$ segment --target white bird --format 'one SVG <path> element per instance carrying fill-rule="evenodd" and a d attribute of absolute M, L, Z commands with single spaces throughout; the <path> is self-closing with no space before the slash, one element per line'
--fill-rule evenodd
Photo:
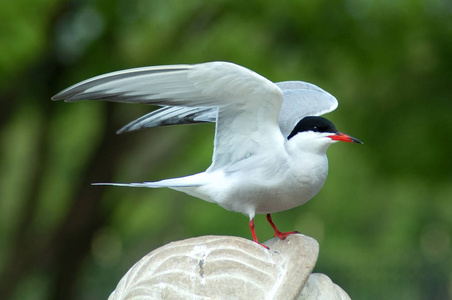
<path fill-rule="evenodd" d="M 216 122 L 216 128 L 212 163 L 206 171 L 194 175 L 151 182 L 123 184 L 119 183 L 99 183 L 105 185 L 158 188 L 164 187 L 183 192 L 206 201 L 215 203 L 228 210 L 242 213 L 250 217 L 249 224 L 254 241 L 258 243 L 254 227 L 255 214 L 267 214 L 267 219 L 275 231 L 275 235 L 282 239 L 295 232 L 280 232 L 273 223 L 270 214 L 290 209 L 306 203 L 320 191 L 327 177 L 328 167 L 326 152 L 329 146 L 338 141 L 362 143 L 357 139 L 339 132 L 331 122 L 319 116 L 337 108 L 337 99 L 313 84 L 297 81 L 274 83 L 246 68 L 229 62 L 211 62 L 200 64 L 159 66 L 131 69 L 101 75 L 76 84 L 55 95 L 52 100 L 64 99 L 68 102 L 91 99 L 118 102 L 141 103 L 165 106 L 126 125 L 117 133 L 158 126 L 203 122 Z"/>

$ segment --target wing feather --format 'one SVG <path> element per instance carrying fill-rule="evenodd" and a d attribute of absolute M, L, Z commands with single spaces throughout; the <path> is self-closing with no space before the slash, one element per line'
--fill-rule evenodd
<path fill-rule="evenodd" d="M 275 83 L 282 90 L 283 96 L 283 101 L 278 121 L 282 134 L 287 137 L 299 121 L 306 116 L 319 116 L 332 111 L 337 108 L 338 104 L 336 98 L 324 90 L 313 84 L 300 81 L 287 81 Z M 120 133 L 154 127 L 184 124 L 189 124 L 205 122 L 216 122 L 217 108 L 193 107 L 163 107 L 137 119 L 129 123 L 117 132 Z"/>
<path fill-rule="evenodd" d="M 97 100 L 134 103 L 142 103 L 169 106 L 196 107 L 216 108 L 218 110 L 213 160 L 210 170 L 233 163 L 248 156 L 266 150 L 276 144 L 281 144 L 281 135 L 277 122 L 283 97 L 280 89 L 270 81 L 250 70 L 234 64 L 225 62 L 212 62 L 195 65 L 181 65 L 140 68 L 111 73 L 95 77 L 84 81 L 66 89 L 54 96 L 53 100 L 75 101 L 92 99 Z"/>

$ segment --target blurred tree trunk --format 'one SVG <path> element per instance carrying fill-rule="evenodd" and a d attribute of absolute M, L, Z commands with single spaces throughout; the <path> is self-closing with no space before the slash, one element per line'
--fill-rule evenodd
<path fill-rule="evenodd" d="M 54 230 L 53 237 L 49 239 L 37 236 L 33 222 L 36 216 L 38 201 L 38 196 L 42 187 L 44 175 L 48 166 L 52 159 L 49 155 L 52 142 L 49 138 L 50 122 L 54 118 L 56 111 L 50 98 L 58 89 L 58 83 L 65 69 L 57 59 L 53 39 L 49 39 L 48 50 L 45 57 L 36 64 L 31 66 L 7 89 L 3 91 L 1 99 L 2 109 L 0 113 L 0 126 L 6 126 L 14 113 L 24 104 L 19 102 L 23 98 L 33 99 L 42 116 L 38 133 L 39 147 L 35 149 L 36 165 L 32 168 L 33 172 L 30 176 L 32 184 L 23 205 L 14 238 L 15 240 L 8 254 L 7 263 L 0 276 L 0 294 L 4 300 L 13 296 L 22 280 L 32 272 L 38 269 L 47 270 L 55 276 L 48 287 L 52 299 L 75 299 L 75 289 L 83 262 L 90 251 L 91 241 L 94 233 L 107 222 L 109 212 L 101 209 L 100 203 L 105 187 L 92 187 L 93 178 L 102 178 L 106 181 L 111 181 L 118 159 L 124 148 L 114 142 L 116 126 L 113 119 L 114 111 L 113 105 L 105 105 L 106 125 L 101 135 L 102 139 L 85 168 L 80 183 L 70 201 L 71 205 L 65 218 L 61 225 Z M 64 4 L 56 14 L 61 14 L 65 9 Z"/>

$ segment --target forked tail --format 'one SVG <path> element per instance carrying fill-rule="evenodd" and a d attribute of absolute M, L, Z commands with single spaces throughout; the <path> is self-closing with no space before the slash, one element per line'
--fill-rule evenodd
<path fill-rule="evenodd" d="M 158 188 L 165 187 L 169 188 L 188 187 L 196 187 L 205 184 L 205 180 L 206 176 L 205 172 L 200 173 L 188 176 L 163 180 L 154 182 L 130 183 L 92 183 L 92 185 L 122 186 L 127 187 L 137 187 Z"/>

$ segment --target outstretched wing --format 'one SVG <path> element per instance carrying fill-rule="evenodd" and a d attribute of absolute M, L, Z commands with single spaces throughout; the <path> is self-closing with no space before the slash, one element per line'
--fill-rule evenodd
<path fill-rule="evenodd" d="M 283 91 L 283 101 L 279 117 L 279 125 L 282 133 L 286 138 L 301 119 L 307 116 L 319 116 L 332 111 L 336 109 L 338 105 L 336 98 L 324 90 L 313 84 L 300 81 L 288 81 L 275 84 Z"/>
<path fill-rule="evenodd" d="M 282 134 L 287 137 L 299 121 L 306 116 L 318 116 L 333 111 L 338 105 L 336 98 L 324 90 L 313 84 L 300 81 L 286 81 L 275 84 L 282 90 L 283 96 L 283 101 L 278 121 Z M 162 126 L 199 123 L 206 122 L 216 122 L 217 108 L 195 107 L 163 107 L 141 117 L 129 123 L 120 129 L 117 133 L 121 133 L 155 127 Z"/>
<path fill-rule="evenodd" d="M 66 89 L 54 96 L 52 100 L 76 101 L 89 99 L 119 102 L 141 103 L 170 106 L 217 108 L 217 120 L 212 169 L 229 164 L 281 144 L 282 135 L 279 130 L 277 121 L 282 101 L 282 92 L 277 86 L 265 78 L 243 67 L 228 62 L 212 62 L 195 65 L 184 65 L 162 66 L 133 69 L 110 73 L 86 80 Z"/>
<path fill-rule="evenodd" d="M 164 126 L 188 124 L 192 124 L 208 122 L 212 123 L 216 122 L 217 112 L 217 107 L 176 107 L 166 106 L 153 111 L 127 124 L 117 131 L 117 134 L 150 128 Z"/>

